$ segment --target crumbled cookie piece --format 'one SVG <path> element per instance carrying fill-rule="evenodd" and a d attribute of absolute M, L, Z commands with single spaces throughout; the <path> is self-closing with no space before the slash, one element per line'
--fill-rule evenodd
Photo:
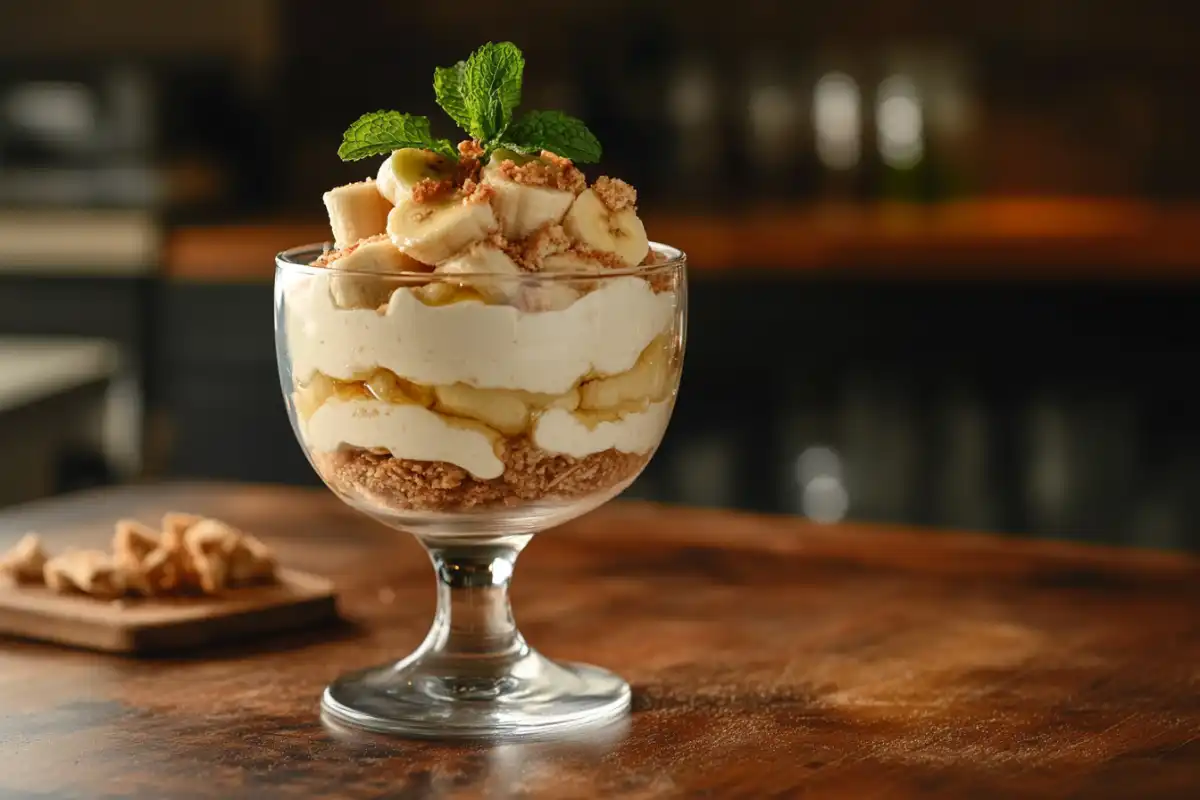
<path fill-rule="evenodd" d="M 544 258 L 564 252 L 571 247 L 571 240 L 560 224 L 548 223 L 531 234 L 515 249 L 517 254 L 509 253 L 525 271 L 536 272 L 542 270 Z"/>
<path fill-rule="evenodd" d="M 98 599 L 109 600 L 119 598 L 126 593 L 127 585 L 124 573 L 109 554 L 102 551 L 77 550 L 68 552 L 47 561 L 42 572 L 47 587 L 59 593 L 82 593 Z"/>
<path fill-rule="evenodd" d="M 464 196 L 464 203 L 473 204 L 490 203 L 495 191 L 493 187 L 488 184 L 484 183 L 475 184 L 472 182 L 469 187 L 465 184 L 463 188 Z"/>
<path fill-rule="evenodd" d="M 485 151 L 480 142 L 475 139 L 466 139 L 458 143 L 457 148 L 461 160 L 473 159 L 478 160 L 484 155 Z"/>
<path fill-rule="evenodd" d="M 229 558 L 229 582 L 234 585 L 238 585 L 271 580 L 275 578 L 277 565 L 274 557 L 267 546 L 254 536 L 247 534 L 242 534 Z"/>
<path fill-rule="evenodd" d="M 426 177 L 413 186 L 411 198 L 414 203 L 423 204 L 429 204 L 440 203 L 448 200 L 455 194 L 457 187 L 454 180 L 450 179 L 438 180 Z"/>
<path fill-rule="evenodd" d="M 628 208 L 636 209 L 637 193 L 633 186 L 622 180 L 601 175 L 592 185 L 592 190 L 600 200 L 610 211 L 615 213 Z"/>
<path fill-rule="evenodd" d="M 44 581 L 43 571 L 48 558 L 36 533 L 27 533 L 18 543 L 0 558 L 0 581 L 15 584 L 36 584 Z"/>
<path fill-rule="evenodd" d="M 143 566 L 148 556 L 160 547 L 160 536 L 159 532 L 135 520 L 123 519 L 117 522 L 112 545 L 114 561 L 125 572 L 127 588 L 140 594 L 149 595 L 153 593 L 153 588 L 146 579 Z"/>
<path fill-rule="evenodd" d="M 540 158 L 519 165 L 509 158 L 499 163 L 499 173 L 509 180 L 527 186 L 550 188 L 580 194 L 586 187 L 586 179 L 582 172 L 576 168 L 570 160 L 561 158 L 544 150 Z"/>
<path fill-rule="evenodd" d="M 227 586 L 230 561 L 242 535 L 240 531 L 224 523 L 214 519 L 204 519 L 189 529 L 185 535 L 184 544 L 198 577 L 202 590 L 208 594 L 217 594 Z"/>

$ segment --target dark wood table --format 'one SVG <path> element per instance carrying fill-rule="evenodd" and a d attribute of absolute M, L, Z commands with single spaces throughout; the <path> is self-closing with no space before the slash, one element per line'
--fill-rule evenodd
<path fill-rule="evenodd" d="M 537 798 L 1044 797 L 1200 797 L 1200 562 L 1183 557 L 860 525 L 821 527 L 786 519 L 616 503 L 533 543 L 521 560 L 513 595 L 522 630 L 547 655 L 602 664 L 625 675 L 635 687 L 634 713 L 626 730 L 588 740 L 554 743 L 445 745 L 348 735 L 321 726 L 316 701 L 323 685 L 341 671 L 403 655 L 423 638 L 433 609 L 433 577 L 416 543 L 356 515 L 322 490 L 181 485 L 127 489 L 43 503 L 0 514 L 0 545 L 37 528 L 55 545 L 101 543 L 117 515 L 155 518 L 168 509 L 199 510 L 259 531 L 290 565 L 331 575 L 340 585 L 347 625 L 173 658 L 131 660 L 14 641 L 0 641 L 0 798 L 400 798 L 498 796 Z"/>

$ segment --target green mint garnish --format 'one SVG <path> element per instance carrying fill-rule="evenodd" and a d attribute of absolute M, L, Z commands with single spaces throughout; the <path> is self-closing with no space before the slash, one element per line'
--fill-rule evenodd
<path fill-rule="evenodd" d="M 343 141 L 338 150 L 339 157 L 346 162 L 377 155 L 389 154 L 394 150 L 404 148 L 417 148 L 426 149 L 454 158 L 457 154 L 455 148 L 448 139 L 435 139 L 430 130 L 430 121 L 425 117 L 383 110 L 363 115 L 344 132 Z"/>
<path fill-rule="evenodd" d="M 592 163 L 598 161 L 602 152 L 600 143 L 582 121 L 560 112 L 552 111 L 529 111 L 508 128 L 505 135 L 505 146 L 522 153 L 533 154 L 546 150 L 579 163 Z"/>
<path fill-rule="evenodd" d="M 506 42 L 498 44 L 488 43 L 476 50 L 466 61 L 463 75 L 465 79 L 464 96 L 471 120 L 469 134 L 483 142 L 494 142 L 507 128 L 511 122 L 513 110 L 520 104 L 524 65 L 523 55 L 515 45 Z"/>
<path fill-rule="evenodd" d="M 471 114 L 464 94 L 465 82 L 466 62 L 460 62 L 454 66 L 434 69 L 434 89 L 437 103 L 461 129 L 472 133 Z"/>
<path fill-rule="evenodd" d="M 513 115 L 521 100 L 524 58 L 519 48 L 509 42 L 493 43 L 489 42 L 452 67 L 436 68 L 434 74 L 434 93 L 439 105 L 455 123 L 482 146 L 487 157 L 500 146 L 530 155 L 546 150 L 579 163 L 590 163 L 600 160 L 601 145 L 583 122 L 560 112 L 532 110 L 513 122 Z M 455 149 L 448 140 L 432 138 L 428 118 L 392 112 L 381 111 L 365 115 L 347 129 L 338 153 L 343 160 L 354 160 L 374 155 L 385 155 L 396 149 L 411 147 L 428 149 L 455 158 Z"/>

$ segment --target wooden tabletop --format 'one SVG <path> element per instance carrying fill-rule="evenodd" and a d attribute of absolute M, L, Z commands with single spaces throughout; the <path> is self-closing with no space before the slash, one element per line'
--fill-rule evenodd
<path fill-rule="evenodd" d="M 627 729 L 584 741 L 492 746 L 395 741 L 328 730 L 317 719 L 318 692 L 338 672 L 404 655 L 421 640 L 433 611 L 433 577 L 416 543 L 354 514 L 322 490 L 180 485 L 129 489 L 30 506 L 0 514 L 0 546 L 30 528 L 42 531 L 54 546 L 102 541 L 116 516 L 154 517 L 171 508 L 218 515 L 265 536 L 289 566 L 324 572 L 339 584 L 348 625 L 183 657 L 137 661 L 14 641 L 0 641 L 0 796 L 7 798 L 401 798 L 499 796 L 542 798 L 1038 797 L 1200 797 L 1200 562 L 1179 556 L 856 525 L 821 527 L 786 519 L 618 503 L 534 541 L 519 564 L 513 598 L 523 632 L 547 656 L 595 662 L 618 671 L 634 685 L 634 711 Z"/>

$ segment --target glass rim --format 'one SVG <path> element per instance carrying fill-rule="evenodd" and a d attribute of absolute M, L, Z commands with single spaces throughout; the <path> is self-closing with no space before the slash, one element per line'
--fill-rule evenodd
<path fill-rule="evenodd" d="M 659 263 L 598 271 L 548 272 L 523 272 L 519 275 L 486 272 L 445 275 L 433 272 L 403 271 L 378 272 L 362 270 L 351 270 L 314 266 L 309 262 L 334 249 L 332 242 L 314 243 L 296 246 L 280 252 L 275 257 L 277 271 L 292 274 L 308 274 L 335 273 L 339 275 L 391 279 L 398 282 L 421 283 L 452 278 L 456 280 L 473 279 L 512 280 L 527 282 L 551 282 L 575 280 L 602 280 L 624 276 L 645 277 L 674 271 L 686 267 L 687 255 L 678 248 L 651 240 L 650 249 L 668 259 Z"/>

